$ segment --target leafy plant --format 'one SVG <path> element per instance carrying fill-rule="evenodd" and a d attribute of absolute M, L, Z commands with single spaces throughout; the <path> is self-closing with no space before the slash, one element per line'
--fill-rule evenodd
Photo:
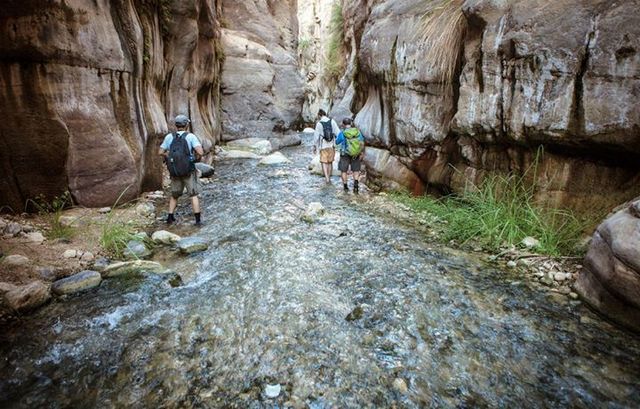
<path fill-rule="evenodd" d="M 342 12 L 342 5 L 337 1 L 332 7 L 332 12 L 329 27 L 329 41 L 327 45 L 325 68 L 325 76 L 327 81 L 331 83 L 336 83 L 344 71 L 345 67 L 344 66 L 344 39 L 345 35 L 344 30 L 344 20 Z"/>
<path fill-rule="evenodd" d="M 54 197 L 50 202 L 44 195 L 39 195 L 34 199 L 27 199 L 25 208 L 35 208 L 39 214 L 47 220 L 50 229 L 46 233 L 48 239 L 72 239 L 74 232 L 73 226 L 64 225 L 61 221 L 62 212 L 65 208 L 70 207 L 73 203 L 70 192 L 66 191 L 62 195 Z"/>
<path fill-rule="evenodd" d="M 423 22 L 423 28 L 420 33 L 421 38 L 426 44 L 425 60 L 432 64 L 439 76 L 443 85 L 453 84 L 460 63 L 464 39 L 467 31 L 468 23 L 462 11 L 463 0 L 443 0 L 426 13 Z"/>

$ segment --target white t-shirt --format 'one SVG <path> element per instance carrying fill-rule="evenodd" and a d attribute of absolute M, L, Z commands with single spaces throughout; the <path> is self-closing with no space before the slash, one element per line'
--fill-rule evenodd
<path fill-rule="evenodd" d="M 335 148 L 335 138 L 331 141 L 327 141 L 323 139 L 324 131 L 323 126 L 321 122 L 331 121 L 333 132 L 336 137 L 340 133 L 340 129 L 336 121 L 324 115 L 316 125 L 314 134 L 315 138 L 315 146 L 319 149 Z"/>

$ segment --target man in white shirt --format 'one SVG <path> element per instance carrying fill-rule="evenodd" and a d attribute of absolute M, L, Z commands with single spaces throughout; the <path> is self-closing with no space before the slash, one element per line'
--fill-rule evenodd
<path fill-rule="evenodd" d="M 314 139 L 314 146 L 313 150 L 314 156 L 319 149 L 320 155 L 320 160 L 325 178 L 326 183 L 330 183 L 333 169 L 333 163 L 335 156 L 335 138 L 341 132 L 336 121 L 328 117 L 325 111 L 321 109 L 318 112 L 318 121 L 315 128 Z"/>
<path fill-rule="evenodd" d="M 174 212 L 177 206 L 177 200 L 183 193 L 185 189 L 191 200 L 196 225 L 201 225 L 201 213 L 199 200 L 198 196 L 201 192 L 201 187 L 195 170 L 195 166 L 192 166 L 188 174 L 183 176 L 171 176 L 171 196 L 169 202 L 169 212 L 167 218 L 167 225 L 175 222 Z M 177 137 L 186 141 L 186 147 L 189 160 L 192 164 L 200 160 L 204 153 L 200 142 L 196 136 L 187 130 L 190 121 L 186 115 L 178 115 L 175 119 L 175 123 L 177 130 L 175 134 Z M 159 150 L 159 155 L 163 156 L 166 162 L 169 158 L 169 152 L 171 149 L 174 138 L 174 133 L 169 133 L 166 136 Z"/>

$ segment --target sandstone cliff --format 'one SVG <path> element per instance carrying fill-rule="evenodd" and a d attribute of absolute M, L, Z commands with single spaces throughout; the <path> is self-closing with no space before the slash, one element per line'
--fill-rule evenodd
<path fill-rule="evenodd" d="M 440 1 L 404 0 L 386 1 L 344 0 L 345 47 L 357 58 L 347 55 L 348 66 L 345 78 L 353 77 L 354 94 L 347 92 L 344 100 L 335 101 L 336 106 L 351 108 L 371 145 L 391 152 L 412 173 L 417 174 L 424 183 L 441 191 L 461 191 L 468 182 L 478 183 L 490 171 L 526 171 L 534 161 L 538 147 L 545 147 L 535 174 L 541 198 L 556 205 L 584 209 L 609 209 L 640 193 L 640 173 L 637 165 L 640 143 L 639 77 L 640 67 L 640 15 L 637 1 L 615 2 L 600 0 L 555 2 L 546 0 L 526 1 L 458 0 L 466 22 L 451 83 L 444 83 L 442 68 L 435 60 L 427 60 L 429 47 L 439 46 L 423 36 L 428 13 L 437 12 Z"/>
<path fill-rule="evenodd" d="M 78 204 L 89 206 L 111 205 L 125 189 L 124 200 L 135 197 L 142 190 L 160 186 L 161 164 L 156 155 L 160 137 L 173 126 L 166 121 L 178 113 L 188 113 L 193 121 L 193 128 L 208 149 L 219 137 L 219 69 L 217 43 L 219 36 L 218 18 L 220 11 L 216 2 L 203 0 L 68 0 L 61 2 L 45 2 L 33 0 L 8 0 L 0 9 L 0 109 L 4 115 L 0 127 L 1 205 L 8 205 L 16 211 L 23 210 L 26 200 L 41 194 L 51 197 L 69 190 Z"/>
<path fill-rule="evenodd" d="M 298 36 L 296 0 L 261 0 L 249 2 L 230 0 L 222 0 L 223 26 L 222 36 L 225 55 L 222 78 L 223 138 L 227 140 L 259 136 L 266 137 L 274 132 L 278 134 L 297 127 L 300 117 L 304 93 L 303 84 L 298 68 L 296 57 Z"/>

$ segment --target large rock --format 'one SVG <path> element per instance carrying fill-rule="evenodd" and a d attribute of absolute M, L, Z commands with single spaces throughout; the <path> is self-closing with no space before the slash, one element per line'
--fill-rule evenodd
<path fill-rule="evenodd" d="M 221 0 L 224 12 L 225 28 L 222 33 L 225 56 L 222 79 L 222 103 L 224 107 L 222 115 L 225 140 L 241 138 L 251 135 L 270 135 L 274 132 L 279 134 L 296 126 L 300 116 L 304 94 L 303 84 L 296 60 L 296 45 L 298 36 L 297 21 L 297 2 L 292 0 L 247 2 L 232 0 Z"/>
<path fill-rule="evenodd" d="M 266 155 L 270 154 L 274 150 L 270 141 L 266 139 L 256 138 L 245 138 L 231 141 L 227 143 L 227 149 L 232 150 L 237 150 L 246 151 L 254 153 L 258 155 Z"/>
<path fill-rule="evenodd" d="M 263 157 L 253 152 L 239 150 L 235 150 L 221 149 L 218 154 L 218 158 L 222 160 L 246 159 L 260 159 Z"/>
<path fill-rule="evenodd" d="M 123 253 L 126 259 L 144 259 L 149 258 L 152 254 L 151 250 L 148 249 L 144 242 L 137 240 L 132 240 L 127 243 Z"/>
<path fill-rule="evenodd" d="M 38 281 L 22 286 L 17 286 L 4 293 L 4 300 L 7 306 L 16 311 L 21 312 L 28 312 L 41 306 L 47 302 L 51 298 L 50 287 L 41 282 Z"/>
<path fill-rule="evenodd" d="M 90 289 L 99 286 L 102 280 L 101 273 L 94 271 L 83 271 L 68 277 L 57 281 L 52 284 L 51 288 L 53 292 L 58 295 L 72 294 Z"/>
<path fill-rule="evenodd" d="M 575 286 L 576 290 L 586 302 L 608 317 L 636 331 L 640 331 L 640 218 L 634 210 L 635 206 L 640 206 L 640 199 L 617 212 L 605 220 L 598 228 L 591 241 L 584 265 Z"/>
<path fill-rule="evenodd" d="M 2 264 L 9 266 L 15 267 L 16 266 L 22 266 L 26 265 L 30 263 L 30 259 L 28 257 L 21 255 L 8 255 L 1 260 Z"/>
<path fill-rule="evenodd" d="M 17 210 L 22 209 L 26 200 L 42 194 L 49 199 L 70 190 L 76 204 L 96 207 L 114 204 L 122 193 L 121 201 L 132 199 L 144 189 L 160 187 L 162 166 L 157 150 L 161 137 L 174 125 L 166 121 L 179 113 L 189 113 L 193 128 L 207 151 L 219 137 L 219 74 L 219 3 L 196 0 L 162 0 L 162 7 L 148 1 L 122 2 L 74 0 L 46 2 L 26 0 L 5 5 L 0 12 L 0 73 L 0 110 L 6 116 L 0 125 L 0 141 L 4 147 L 0 154 L 0 206 L 8 205 Z M 12 143 L 19 128 L 20 143 Z"/>
<path fill-rule="evenodd" d="M 207 241 L 201 238 L 189 237 L 191 238 L 185 238 L 180 240 L 176 244 L 181 253 L 186 254 L 191 254 L 207 250 L 209 245 Z"/>
<path fill-rule="evenodd" d="M 425 186 L 418 176 L 387 151 L 370 147 L 365 150 L 364 162 L 366 166 L 368 176 L 372 176 L 372 182 L 377 183 L 379 187 L 386 190 L 407 191 L 416 195 L 424 194 Z"/>
<path fill-rule="evenodd" d="M 103 278 L 110 278 L 122 276 L 133 275 L 143 273 L 148 273 L 165 274 L 167 271 L 162 265 L 156 262 L 144 260 L 134 260 L 132 261 L 118 262 L 108 265 L 101 273 Z"/>
<path fill-rule="evenodd" d="M 163 230 L 159 230 L 152 234 L 151 238 L 154 242 L 159 244 L 170 245 L 175 243 L 181 239 L 179 235 Z"/>
<path fill-rule="evenodd" d="M 276 152 L 267 156 L 260 160 L 259 165 L 263 165 L 270 166 L 279 165 L 289 163 L 291 163 L 291 160 L 286 157 L 285 155 L 280 152 Z"/>

